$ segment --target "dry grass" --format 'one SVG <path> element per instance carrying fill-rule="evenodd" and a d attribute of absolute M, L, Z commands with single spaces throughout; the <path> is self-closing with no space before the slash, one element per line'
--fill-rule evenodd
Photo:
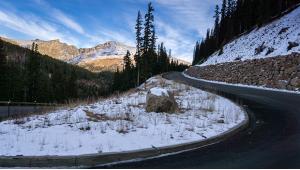
<path fill-rule="evenodd" d="M 98 122 L 103 121 L 115 121 L 122 120 L 129 121 L 133 121 L 130 113 L 126 113 L 121 115 L 121 114 L 114 115 L 112 116 L 108 116 L 105 114 L 96 114 L 92 112 L 87 110 L 83 110 L 89 118 L 87 119 L 90 121 Z"/>

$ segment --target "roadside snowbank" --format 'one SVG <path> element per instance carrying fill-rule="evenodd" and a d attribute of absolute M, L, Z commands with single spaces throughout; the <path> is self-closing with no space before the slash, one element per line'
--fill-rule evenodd
<path fill-rule="evenodd" d="M 56 111 L 43 115 L 33 116 L 25 118 L 0 122 L 0 155 L 6 156 L 25 155 L 23 156 L 58 155 L 73 155 L 101 153 L 127 151 L 154 147 L 158 147 L 195 141 L 200 141 L 220 134 L 234 127 L 244 121 L 246 117 L 246 113 L 239 107 L 227 99 L 181 84 L 158 77 L 155 77 L 150 79 L 143 85 L 133 92 L 114 97 L 92 104 L 79 106 L 74 108 Z M 162 88 L 173 92 L 176 100 L 180 108 L 180 113 L 173 114 L 161 113 L 146 113 L 144 108 L 147 91 L 155 87 Z"/>

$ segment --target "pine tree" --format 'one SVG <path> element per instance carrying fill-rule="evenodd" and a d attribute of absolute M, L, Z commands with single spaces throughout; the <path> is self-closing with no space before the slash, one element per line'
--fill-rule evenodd
<path fill-rule="evenodd" d="M 214 27 L 215 27 L 214 31 L 217 32 L 219 28 L 219 23 L 220 21 L 219 14 L 220 16 L 219 7 L 217 4 L 215 8 L 215 13 L 214 17 L 215 19 L 215 23 Z"/>
<path fill-rule="evenodd" d="M 152 51 L 153 53 L 156 49 L 155 50 L 156 46 L 156 38 L 157 40 L 154 24 L 151 32 L 152 36 L 151 34 L 150 48 Z"/>
<path fill-rule="evenodd" d="M 129 51 L 127 49 L 127 52 L 123 59 L 124 65 L 124 71 L 130 71 L 132 68 L 132 63 L 130 58 L 130 54 L 131 55 Z"/>
<path fill-rule="evenodd" d="M 135 58 L 135 60 L 137 72 L 137 85 L 141 84 L 140 83 L 140 73 L 141 59 L 143 43 L 142 34 L 142 21 L 143 23 L 142 18 L 140 11 L 138 11 L 138 17 L 137 15 L 135 30 L 136 28 L 136 52 L 134 60 Z"/>
<path fill-rule="evenodd" d="M 31 51 L 35 51 L 35 42 L 33 42 L 31 47 Z"/>
<path fill-rule="evenodd" d="M 144 52 L 146 52 L 150 49 L 151 41 L 152 37 L 153 37 L 152 33 L 154 29 L 154 24 L 153 26 L 154 18 L 153 13 L 154 9 L 151 2 L 148 5 L 148 10 L 146 14 L 145 15 L 144 33 L 144 39 L 143 48 Z"/>
<path fill-rule="evenodd" d="M 227 6 L 226 7 L 227 1 L 225 0 L 223 0 L 222 4 L 221 13 L 221 19 L 223 22 L 226 16 Z"/>
<path fill-rule="evenodd" d="M 229 17 L 231 17 L 233 11 L 233 7 L 234 3 L 233 1 L 235 0 L 227 0 L 226 16 Z"/>
<path fill-rule="evenodd" d="M 8 68 L 7 64 L 5 51 L 4 47 L 4 43 L 1 39 L 0 42 L 0 100 L 3 101 L 7 101 L 9 96 L 7 87 L 8 81 L 8 76 L 7 74 Z"/>
<path fill-rule="evenodd" d="M 143 54 L 141 58 L 141 77 L 145 82 L 145 80 L 153 75 L 153 71 L 155 66 L 155 59 L 156 55 L 155 53 L 154 46 L 152 49 L 152 45 L 156 46 L 155 45 L 155 38 L 154 19 L 153 13 L 154 9 L 151 3 L 151 1 L 148 5 L 148 10 L 146 14 L 145 15 L 144 32 L 143 45 Z"/>
<path fill-rule="evenodd" d="M 127 52 L 123 59 L 124 65 L 124 69 L 122 73 L 123 75 L 123 81 L 127 83 L 123 85 L 123 89 L 121 90 L 124 90 L 134 87 L 135 83 L 135 80 L 133 74 L 133 66 L 130 56 L 131 55 L 129 51 L 127 51 Z"/>
<path fill-rule="evenodd" d="M 29 55 L 28 66 L 28 85 L 29 99 L 32 103 L 33 102 L 38 100 L 38 90 L 39 90 L 38 86 L 39 80 L 40 70 L 39 65 L 40 67 L 39 59 L 37 54 L 35 51 L 37 48 L 36 44 L 33 41 L 32 45 L 32 49 Z"/>
<path fill-rule="evenodd" d="M 220 6 L 216 5 L 215 10 L 215 16 L 214 14 L 215 21 L 214 30 L 215 46 L 218 47 L 219 45 L 219 31 L 220 27 L 219 23 L 220 21 L 219 14 L 220 16 L 219 7 Z"/>
<path fill-rule="evenodd" d="M 113 91 L 121 90 L 119 89 L 121 88 L 120 85 L 121 87 L 120 80 L 120 73 L 118 67 L 115 73 L 114 72 L 113 81 Z"/>
<path fill-rule="evenodd" d="M 194 49 L 193 60 L 192 64 L 194 65 L 198 63 L 200 59 L 199 48 L 199 42 L 197 41 L 195 46 Z"/>
<path fill-rule="evenodd" d="M 37 54 L 38 50 L 38 44 L 36 42 L 34 49 L 34 50 Z"/>

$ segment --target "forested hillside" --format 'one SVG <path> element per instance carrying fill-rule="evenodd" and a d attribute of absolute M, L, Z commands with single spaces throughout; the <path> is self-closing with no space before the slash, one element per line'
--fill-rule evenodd
<path fill-rule="evenodd" d="M 32 43 L 32 49 L 23 48 L 19 46 L 0 40 L 0 101 L 45 102 L 53 102 L 64 103 L 68 101 L 68 100 L 77 99 L 91 98 L 109 94 L 111 92 L 112 78 L 112 74 L 108 72 L 103 72 L 98 74 L 92 73 L 79 67 L 57 60 L 45 55 L 38 54 L 38 45 Z"/>
<path fill-rule="evenodd" d="M 234 39 L 238 36 L 242 34 L 250 31 L 255 28 L 260 27 L 266 24 L 282 14 L 283 12 L 292 8 L 297 4 L 300 3 L 300 0 L 223 0 L 222 7 L 216 6 L 214 15 L 215 21 L 214 28 L 207 30 L 207 35 L 201 42 L 197 42 L 195 47 L 193 64 L 202 63 L 207 60 L 208 57 L 218 50 L 220 56 L 223 52 L 223 46 L 230 41 Z"/>

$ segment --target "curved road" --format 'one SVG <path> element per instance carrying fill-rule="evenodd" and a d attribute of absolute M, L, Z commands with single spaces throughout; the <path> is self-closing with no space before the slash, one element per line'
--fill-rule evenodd
<path fill-rule="evenodd" d="M 234 137 L 219 143 L 203 148 L 178 154 L 136 162 L 126 163 L 108 166 L 105 168 L 300 168 L 300 94 L 287 93 L 275 91 L 264 90 L 245 87 L 239 87 L 205 82 L 186 78 L 181 73 L 175 72 L 164 74 L 165 78 L 181 82 L 195 87 L 213 92 L 228 98 L 243 105 L 250 114 L 250 125 L 248 129 L 235 135 Z"/>

